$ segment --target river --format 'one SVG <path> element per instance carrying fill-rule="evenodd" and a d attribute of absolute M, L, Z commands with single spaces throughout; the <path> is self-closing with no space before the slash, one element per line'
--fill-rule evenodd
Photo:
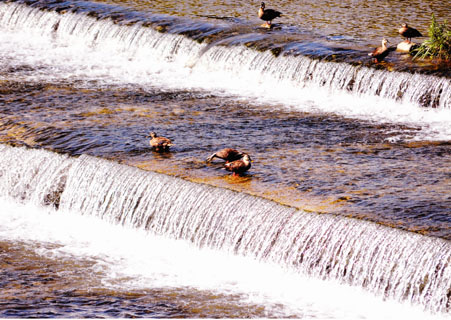
<path fill-rule="evenodd" d="M 394 51 L 382 63 L 374 64 L 368 55 L 384 36 L 394 45 L 402 40 L 396 30 L 405 20 L 425 34 L 433 12 L 439 21 L 450 16 L 450 8 L 441 1 L 405 2 L 314 1 L 266 3 L 284 13 L 268 31 L 255 14 L 260 4 L 241 1 L 96 1 L 0 1 L 0 173 L 2 284 L 1 317 L 234 317 L 361 318 L 449 318 L 451 283 L 450 251 L 451 76 L 448 62 L 420 61 Z M 206 157 L 224 147 L 235 147 L 252 155 L 252 168 L 242 177 L 231 176 L 218 160 L 206 164 Z M 170 152 L 158 153 L 149 148 L 147 135 L 152 130 L 174 141 Z"/>

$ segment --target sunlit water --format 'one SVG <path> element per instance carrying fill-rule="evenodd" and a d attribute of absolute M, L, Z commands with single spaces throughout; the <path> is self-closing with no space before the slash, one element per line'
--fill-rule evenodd
<path fill-rule="evenodd" d="M 357 45 L 379 45 L 381 38 L 386 37 L 391 43 L 397 43 L 400 39 L 397 31 L 401 24 L 405 22 L 420 30 L 425 36 L 433 13 L 438 20 L 449 19 L 451 15 L 449 4 L 443 1 L 388 1 L 384 3 L 375 0 L 367 1 L 354 1 L 350 0 L 342 1 L 327 0 L 319 1 L 310 0 L 304 1 L 296 1 L 283 0 L 279 1 L 265 1 L 267 8 L 272 8 L 282 12 L 282 17 L 273 21 L 278 24 L 288 32 L 297 32 L 302 31 L 328 40 Z M 124 1 L 107 0 L 102 2 L 117 4 L 149 12 L 189 17 L 193 19 L 205 18 L 208 22 L 220 18 L 227 18 L 238 23 L 244 23 L 257 25 L 262 23 L 256 15 L 261 1 L 232 0 L 228 1 L 163 1 L 157 0 L 152 2 L 136 0 Z"/>
<path fill-rule="evenodd" d="M 73 155 L 87 154 L 191 180 L 249 193 L 308 210 L 364 219 L 392 227 L 450 240 L 451 91 L 448 65 L 413 61 L 407 56 L 394 52 L 381 67 L 372 65 L 367 54 L 385 35 L 394 44 L 401 40 L 395 31 L 404 20 L 426 34 L 432 12 L 440 19 L 449 17 L 451 8 L 444 1 L 386 3 L 284 2 L 266 4 L 285 13 L 272 31 L 261 30 L 256 13 L 259 3 L 236 1 L 224 3 L 188 1 L 141 2 L 137 1 L 105 2 L 121 7 L 98 7 L 88 2 L 75 5 L 89 7 L 91 18 L 80 12 L 66 12 L 75 3 L 61 2 L 59 13 L 1 1 L 0 6 L 0 140 L 4 143 L 52 150 Z M 35 207 L 23 207 L 5 202 L 1 226 L 2 255 L 10 259 L 3 284 L 12 291 L 5 291 L 1 316 L 100 316 L 93 310 L 105 301 L 112 305 L 99 312 L 103 316 L 264 317 L 397 318 L 405 312 L 416 317 L 417 306 L 402 305 L 350 288 L 304 277 L 276 266 L 193 246 L 69 213 L 63 216 Z M 206 164 L 205 159 L 213 152 L 229 145 L 248 152 L 254 161 L 251 170 L 243 177 L 232 178 L 218 162 Z M 152 130 L 175 140 L 170 153 L 155 153 L 149 148 L 146 136 Z M 53 297 L 40 296 L 43 308 L 33 309 L 33 294 L 41 289 Z M 12 296 L 25 289 L 24 304 Z M 275 44 L 288 53 L 278 56 Z M 55 273 L 69 274 L 66 279 L 55 278 Z M 42 276 L 38 264 L 50 269 Z M 94 12 L 105 14 L 106 19 L 96 19 Z M 9 266 L 24 263 L 25 270 Z M 207 40 L 195 39 L 198 32 Z M 127 25 L 127 18 L 139 23 Z M 144 21 L 150 28 L 139 25 Z"/>

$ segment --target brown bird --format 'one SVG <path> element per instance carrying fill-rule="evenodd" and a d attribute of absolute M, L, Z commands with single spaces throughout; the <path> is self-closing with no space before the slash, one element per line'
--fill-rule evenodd
<path fill-rule="evenodd" d="M 168 150 L 170 146 L 173 146 L 173 144 L 171 140 L 165 137 L 163 137 L 157 136 L 155 132 L 151 132 L 149 135 L 151 138 L 149 142 L 150 146 L 153 148 L 157 151 L 164 151 Z"/>
<path fill-rule="evenodd" d="M 411 41 L 411 38 L 418 37 L 423 37 L 423 36 L 417 29 L 409 27 L 405 22 L 398 31 L 399 33 L 402 37 L 406 38 L 406 41 L 409 42 Z"/>
<path fill-rule="evenodd" d="M 271 9 L 265 9 L 265 3 L 263 2 L 261 2 L 261 6 L 258 11 L 258 17 L 263 20 L 266 21 L 266 24 L 269 28 L 271 25 L 272 20 L 276 18 L 281 16 L 282 13 L 278 11 Z"/>
<path fill-rule="evenodd" d="M 382 41 L 382 46 L 377 48 L 371 53 L 368 54 L 368 55 L 373 57 L 375 62 L 377 63 L 382 61 L 389 53 L 391 51 L 387 46 L 388 40 L 385 39 L 385 37 Z"/>
<path fill-rule="evenodd" d="M 218 158 L 222 159 L 226 161 L 226 163 L 237 160 L 243 157 L 244 155 L 243 153 L 238 151 L 238 150 L 231 148 L 225 148 L 209 156 L 206 161 L 211 162 L 215 157 Z"/>
<path fill-rule="evenodd" d="M 241 159 L 226 163 L 224 166 L 227 171 L 231 171 L 233 176 L 239 175 L 245 172 L 250 169 L 252 160 L 248 154 L 244 154 L 244 155 Z"/>

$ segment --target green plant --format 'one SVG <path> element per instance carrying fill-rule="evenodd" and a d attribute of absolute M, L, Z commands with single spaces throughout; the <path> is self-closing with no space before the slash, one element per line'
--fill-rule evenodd
<path fill-rule="evenodd" d="M 441 25 L 437 22 L 434 15 L 432 15 L 431 23 L 428 30 L 429 38 L 421 44 L 418 48 L 413 51 L 414 58 L 438 58 L 442 59 L 451 60 L 451 27 L 447 25 L 446 19 Z"/>

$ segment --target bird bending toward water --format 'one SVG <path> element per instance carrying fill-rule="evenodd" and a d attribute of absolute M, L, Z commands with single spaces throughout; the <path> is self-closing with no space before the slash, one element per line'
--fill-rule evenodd
<path fill-rule="evenodd" d="M 387 46 L 388 40 L 386 40 L 385 37 L 382 41 L 382 46 L 377 48 L 371 53 L 367 54 L 374 58 L 374 62 L 380 62 L 388 55 L 390 51 L 388 47 Z"/>
<path fill-rule="evenodd" d="M 151 132 L 149 135 L 151 138 L 149 142 L 150 146 L 156 150 L 157 151 L 164 151 L 168 150 L 170 146 L 173 146 L 172 142 L 170 139 L 163 137 L 157 136 L 155 132 Z"/>
<path fill-rule="evenodd" d="M 417 29 L 409 27 L 405 22 L 398 31 L 401 36 L 405 38 L 405 41 L 409 43 L 411 42 L 411 38 L 418 37 L 423 37 L 423 36 Z"/>
<path fill-rule="evenodd" d="M 225 160 L 227 162 L 229 162 L 237 160 L 243 157 L 244 155 L 243 153 L 238 151 L 238 150 L 230 148 L 225 148 L 209 156 L 206 161 L 211 162 L 215 157 L 218 158 Z"/>
<path fill-rule="evenodd" d="M 261 6 L 258 12 L 258 17 L 263 20 L 266 21 L 266 26 L 270 28 L 271 26 L 271 21 L 276 18 L 281 16 L 282 13 L 278 11 L 271 9 L 265 9 L 265 3 L 263 2 L 261 2 Z"/>
<path fill-rule="evenodd" d="M 250 169 L 252 160 L 248 154 L 244 154 L 244 155 L 241 159 L 226 163 L 224 166 L 227 171 L 231 171 L 233 176 L 239 175 L 245 172 Z"/>

